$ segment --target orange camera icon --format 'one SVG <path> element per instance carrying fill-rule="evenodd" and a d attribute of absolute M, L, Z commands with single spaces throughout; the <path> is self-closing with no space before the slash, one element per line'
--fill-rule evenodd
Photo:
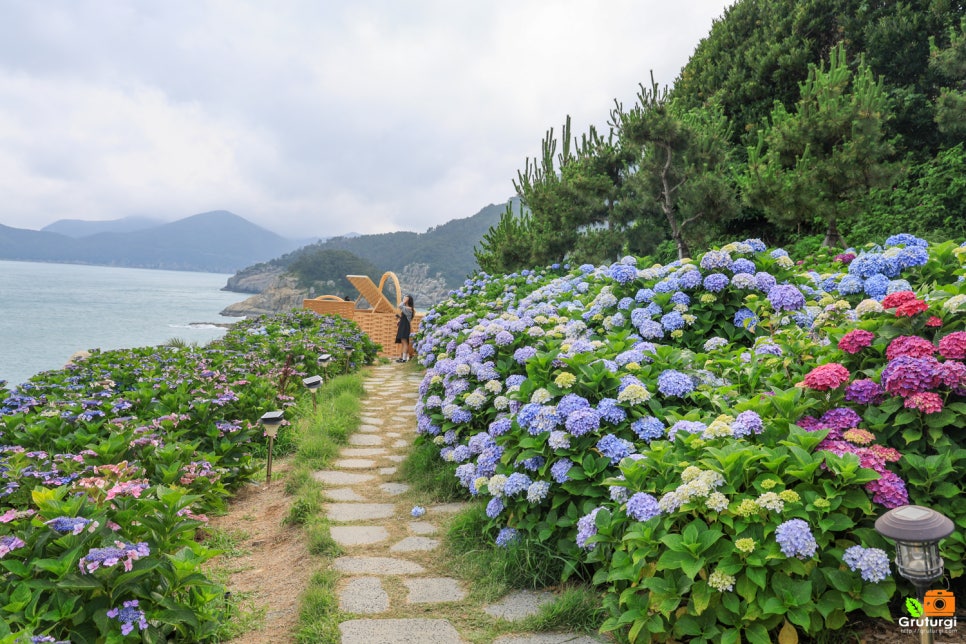
<path fill-rule="evenodd" d="M 944 590 L 930 590 L 925 593 L 923 603 L 923 610 L 924 616 L 931 617 L 951 617 L 955 615 L 955 598 L 951 592 Z"/>

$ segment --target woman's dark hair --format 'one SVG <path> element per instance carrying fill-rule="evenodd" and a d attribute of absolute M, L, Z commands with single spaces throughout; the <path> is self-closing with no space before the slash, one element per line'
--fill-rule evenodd
<path fill-rule="evenodd" d="M 414 307 L 414 300 L 412 295 L 406 295 L 403 302 L 404 304 L 408 303 L 409 306 Z"/>

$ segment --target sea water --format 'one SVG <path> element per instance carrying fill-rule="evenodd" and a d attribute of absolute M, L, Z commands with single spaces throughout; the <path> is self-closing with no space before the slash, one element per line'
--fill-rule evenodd
<path fill-rule="evenodd" d="M 24 382 L 38 372 L 62 368 L 74 352 L 96 348 L 104 350 L 160 345 L 174 338 L 202 345 L 221 336 L 226 330 L 221 326 L 238 320 L 218 314 L 228 305 L 246 298 L 245 294 L 221 291 L 229 276 L 221 274 L 30 262 L 0 261 L 0 380 L 6 380 L 10 386 Z"/>

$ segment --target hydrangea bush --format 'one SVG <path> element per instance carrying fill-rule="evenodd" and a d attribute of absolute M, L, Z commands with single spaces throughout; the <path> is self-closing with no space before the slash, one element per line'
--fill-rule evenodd
<path fill-rule="evenodd" d="M 426 371 L 417 408 L 420 441 L 432 441 L 470 495 L 481 499 L 498 547 L 529 539 L 552 543 L 567 561 L 566 573 L 590 576 L 604 588 L 611 617 L 604 628 L 626 631 L 631 640 L 655 638 L 766 642 L 783 630 L 813 634 L 842 627 L 852 611 L 885 618 L 896 586 L 885 554 L 891 547 L 871 527 L 884 510 L 911 502 L 939 507 L 961 528 L 943 543 L 949 572 L 955 578 L 963 573 L 965 513 L 957 471 L 966 464 L 966 439 L 955 432 L 966 416 L 964 245 L 930 245 L 910 235 L 895 235 L 882 245 L 796 260 L 753 239 L 712 250 L 694 259 L 647 267 L 631 256 L 609 266 L 556 266 L 504 276 L 478 275 L 423 318 L 416 347 Z"/>
<path fill-rule="evenodd" d="M 258 420 L 266 410 L 293 405 L 303 389 L 300 377 L 317 371 L 317 355 L 330 352 L 329 376 L 355 368 L 356 362 L 372 361 L 378 348 L 352 323 L 336 317 L 321 317 L 307 311 L 238 322 L 222 339 L 202 348 L 157 347 L 99 352 L 63 370 L 45 372 L 5 393 L 0 419 L 0 642 L 69 640 L 75 644 L 108 641 L 210 640 L 226 617 L 225 589 L 205 576 L 201 565 L 216 553 L 199 543 L 209 511 L 220 509 L 233 489 L 251 478 L 258 466 L 253 456 L 265 448 Z"/>

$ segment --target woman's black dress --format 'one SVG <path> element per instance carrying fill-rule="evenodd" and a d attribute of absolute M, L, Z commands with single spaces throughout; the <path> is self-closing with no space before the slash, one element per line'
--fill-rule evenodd
<path fill-rule="evenodd" d="M 397 332 L 395 340 L 395 343 L 399 344 L 404 340 L 409 340 L 411 332 L 411 318 L 413 314 L 413 309 L 406 307 L 401 307 L 397 327 Z"/>

